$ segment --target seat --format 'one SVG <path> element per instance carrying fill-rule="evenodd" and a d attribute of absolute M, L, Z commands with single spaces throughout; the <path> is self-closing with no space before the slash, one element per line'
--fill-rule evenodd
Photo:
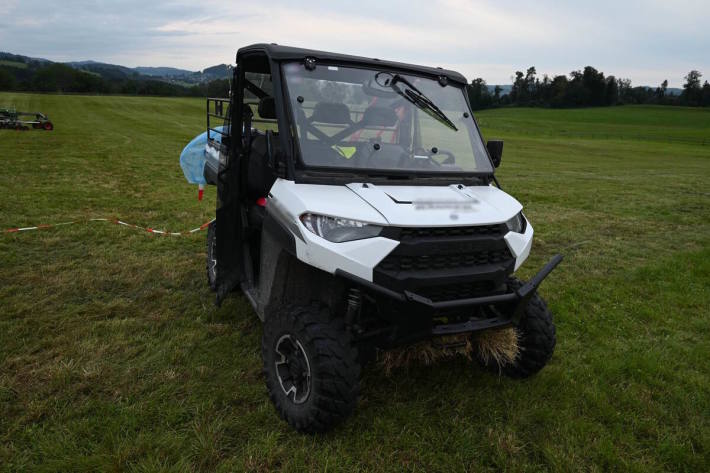
<path fill-rule="evenodd" d="M 273 171 L 268 165 L 267 159 L 268 155 L 266 134 L 256 130 L 252 138 L 248 160 L 247 173 L 248 173 L 247 186 L 247 194 L 255 200 L 261 197 L 266 197 L 276 177 Z M 257 109 L 259 116 L 263 119 L 276 119 L 274 97 L 263 97 L 259 102 Z M 274 132 L 272 143 L 273 148 L 272 153 L 275 154 L 279 148 L 278 132 Z"/>
<path fill-rule="evenodd" d="M 247 165 L 247 176 L 246 189 L 249 202 L 249 224 L 260 229 L 265 213 L 264 206 L 256 203 L 267 196 L 276 179 L 275 173 L 268 165 L 268 155 L 266 134 L 259 131 L 255 131 L 252 138 Z M 276 119 L 274 97 L 264 97 L 259 102 L 257 109 L 259 116 L 263 119 Z M 279 148 L 278 132 L 274 132 L 272 142 L 273 149 L 272 153 L 276 154 Z"/>
<path fill-rule="evenodd" d="M 274 172 L 268 165 L 267 137 L 264 133 L 256 132 L 252 140 L 251 149 L 247 169 L 248 176 L 247 183 L 247 194 L 254 199 L 267 196 L 276 178 Z M 274 133 L 272 141 L 274 148 L 273 153 L 276 153 L 278 146 L 278 133 Z"/>
<path fill-rule="evenodd" d="M 397 123 L 399 119 L 395 111 L 388 107 L 371 106 L 366 109 L 360 122 L 362 127 L 368 126 L 375 127 L 394 127 Z"/>
<path fill-rule="evenodd" d="M 316 123 L 314 122 L 341 125 L 349 125 L 353 123 L 351 118 L 349 109 L 345 104 L 330 102 L 318 102 L 315 106 L 312 114 L 309 118 L 309 123 Z"/>

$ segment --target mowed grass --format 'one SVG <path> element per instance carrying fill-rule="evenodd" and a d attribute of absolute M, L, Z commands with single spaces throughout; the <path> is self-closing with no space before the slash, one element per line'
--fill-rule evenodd
<path fill-rule="evenodd" d="M 530 277 L 553 253 L 564 252 L 566 259 L 541 288 L 556 318 L 558 345 L 550 364 L 532 380 L 512 381 L 487 374 L 464 359 L 399 369 L 387 377 L 378 365 L 365 369 L 361 402 L 353 418 L 333 432 L 315 437 L 297 434 L 278 418 L 267 397 L 260 372 L 260 325 L 245 299 L 235 294 L 218 310 L 204 281 L 205 234 L 169 239 L 101 222 L 0 236 L 0 471 L 301 471 L 308 470 L 419 471 L 709 471 L 710 465 L 710 111 L 676 108 L 622 107 L 565 111 L 506 108 L 477 114 L 487 138 L 505 138 L 504 162 L 498 174 L 503 188 L 521 201 L 536 231 L 533 252 L 520 274 Z M 171 231 L 193 228 L 214 216 L 214 188 L 198 203 L 195 188 L 185 182 L 178 164 L 179 150 L 204 127 L 203 100 L 0 94 L 0 104 L 48 114 L 56 125 L 54 133 L 0 131 L 0 228 L 114 216 L 133 223 Z"/>
<path fill-rule="evenodd" d="M 0 66 L 5 66 L 14 67 L 22 69 L 25 69 L 29 66 L 25 63 L 16 61 L 6 60 L 0 59 Z"/>

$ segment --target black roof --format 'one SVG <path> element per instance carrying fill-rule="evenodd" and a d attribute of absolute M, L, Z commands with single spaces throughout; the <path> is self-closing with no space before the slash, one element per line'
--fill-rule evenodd
<path fill-rule="evenodd" d="M 249 52 L 260 51 L 264 52 L 272 59 L 276 61 L 295 61 L 302 60 L 307 57 L 313 57 L 317 60 L 331 62 L 360 64 L 412 72 L 435 76 L 445 76 L 450 80 L 464 84 L 467 82 L 465 77 L 461 74 L 457 72 L 436 67 L 430 67 L 403 63 L 365 57 L 285 46 L 275 44 L 260 43 L 243 47 L 238 50 L 237 56 Z"/>

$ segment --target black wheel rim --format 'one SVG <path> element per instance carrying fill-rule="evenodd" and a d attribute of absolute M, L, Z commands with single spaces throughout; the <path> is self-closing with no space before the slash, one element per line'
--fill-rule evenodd
<path fill-rule="evenodd" d="M 275 370 L 280 385 L 286 397 L 296 404 L 302 404 L 307 400 L 310 394 L 311 386 L 311 372 L 310 363 L 304 348 L 298 340 L 289 334 L 285 334 L 279 338 L 275 346 Z"/>

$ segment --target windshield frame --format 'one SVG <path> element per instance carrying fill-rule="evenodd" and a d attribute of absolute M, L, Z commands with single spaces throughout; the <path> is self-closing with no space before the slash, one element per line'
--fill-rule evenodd
<path fill-rule="evenodd" d="M 446 86 L 460 89 L 467 110 L 473 123 L 470 133 L 477 135 L 471 139 L 479 139 L 483 145 L 486 158 L 490 164 L 491 171 L 436 171 L 412 169 L 393 169 L 353 167 L 320 166 L 306 163 L 302 156 L 300 139 L 296 126 L 296 121 L 284 66 L 295 63 L 303 66 L 303 61 L 293 60 L 285 60 L 278 63 L 279 72 L 285 110 L 289 124 L 294 176 L 297 182 L 310 182 L 335 181 L 352 182 L 356 180 L 379 181 L 383 180 L 390 184 L 411 184 L 412 179 L 424 184 L 438 185 L 443 182 L 452 183 L 488 184 L 495 179 L 495 167 L 491 159 L 478 123 L 473 114 L 464 83 L 450 80 Z M 376 63 L 368 63 L 324 60 L 318 61 L 318 65 L 363 69 L 375 73 L 385 71 L 432 80 L 439 80 L 441 76 L 436 76 L 414 70 L 389 66 L 382 68 Z"/>

